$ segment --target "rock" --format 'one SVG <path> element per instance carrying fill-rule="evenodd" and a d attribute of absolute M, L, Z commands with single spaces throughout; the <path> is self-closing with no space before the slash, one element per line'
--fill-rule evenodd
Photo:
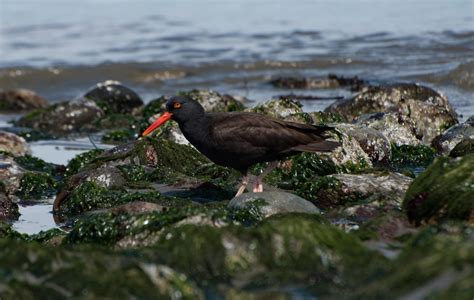
<path fill-rule="evenodd" d="M 437 149 L 440 154 L 444 155 L 448 155 L 450 151 L 452 151 L 456 145 L 460 143 L 461 141 L 470 139 L 474 139 L 474 124 L 470 124 L 467 120 L 465 123 L 455 125 L 446 130 L 444 133 L 436 137 L 432 142 L 432 146 Z"/>
<path fill-rule="evenodd" d="M 471 299 L 474 288 L 474 273 L 473 269 L 474 263 L 474 237 L 472 233 L 472 226 L 456 224 L 447 224 L 442 226 L 430 226 L 421 231 L 404 245 L 400 254 L 390 262 L 387 268 L 383 268 L 374 273 L 370 284 L 362 284 L 351 292 L 351 299 Z"/>
<path fill-rule="evenodd" d="M 361 148 L 366 153 L 370 160 L 374 164 L 378 164 L 385 163 L 389 161 L 391 156 L 391 147 L 390 142 L 383 134 L 378 131 L 371 128 L 364 127 L 350 124 L 339 124 L 335 127 L 340 131 L 346 133 L 350 137 L 356 140 Z M 344 150 L 346 148 L 343 146 Z"/>
<path fill-rule="evenodd" d="M 465 139 L 460 142 L 453 148 L 449 154 L 450 157 L 458 157 L 473 153 L 474 153 L 474 139 Z"/>
<path fill-rule="evenodd" d="M 143 106 L 143 102 L 139 95 L 129 88 L 116 81 L 111 81 L 109 80 L 98 84 L 84 95 L 84 98 L 92 100 L 107 114 L 114 113 L 127 114 L 132 113 L 136 109 Z"/>
<path fill-rule="evenodd" d="M 8 195 L 5 187 L 3 183 L 3 182 L 0 181 L 0 222 L 6 221 L 17 220 L 20 216 L 18 204 L 14 202 L 13 202 L 12 198 Z M 0 237 L 2 237 L 1 230 L 0 228 Z"/>
<path fill-rule="evenodd" d="M 327 78 L 291 77 L 281 77 L 274 79 L 272 79 L 269 83 L 275 87 L 289 89 L 333 89 L 343 87 L 351 87 L 352 90 L 359 90 L 366 82 L 356 77 L 351 77 L 347 78 L 342 76 L 338 76 L 333 74 L 329 74 Z"/>
<path fill-rule="evenodd" d="M 21 178 L 19 186 L 16 192 L 16 196 L 23 201 L 30 201 L 32 200 L 37 201 L 45 198 L 54 196 L 56 193 L 57 182 L 50 174 L 39 172 L 26 172 Z"/>
<path fill-rule="evenodd" d="M 2 299 L 16 299 L 51 298 L 55 299 L 66 298 L 85 298 L 132 299 L 171 299 L 176 297 L 186 299 L 204 299 L 204 293 L 196 285 L 182 274 L 162 264 L 132 255 L 94 246 L 69 248 L 47 246 L 36 243 L 1 239 L 0 264 L 3 270 L 2 281 L 6 283 L 2 291 Z"/>
<path fill-rule="evenodd" d="M 392 143 L 391 148 L 391 156 L 390 165 L 393 169 L 402 171 L 403 170 L 423 167 L 427 167 L 435 159 L 436 155 L 436 151 L 432 148 L 421 144 L 419 145 L 402 145 L 398 146 Z"/>
<path fill-rule="evenodd" d="M 378 202 L 378 206 L 384 205 L 385 206 L 389 205 L 393 207 L 399 208 L 403 199 L 405 192 L 412 180 L 411 178 L 398 173 L 369 173 L 365 174 L 337 174 L 321 177 L 313 181 L 308 181 L 300 190 L 304 197 L 320 207 L 333 207 L 341 205 L 345 205 L 362 201 L 367 203 L 372 202 Z"/>
<path fill-rule="evenodd" d="M 405 123 L 411 124 L 418 139 L 422 140 L 424 144 L 429 144 L 433 138 L 439 134 L 446 128 L 457 123 L 457 116 L 446 97 L 429 88 L 415 84 L 395 84 L 384 86 L 371 86 L 363 88 L 359 94 L 352 98 L 338 101 L 328 107 L 326 111 L 340 114 L 349 120 L 353 120 L 364 114 L 379 112 L 397 112 L 401 121 Z"/>
<path fill-rule="evenodd" d="M 17 203 L 17 200 L 14 195 L 18 189 L 20 185 L 20 181 L 23 176 L 27 171 L 16 162 L 14 158 L 8 155 L 2 154 L 0 152 L 0 181 L 7 196 L 12 197 Z"/>
<path fill-rule="evenodd" d="M 20 137 L 15 134 L 3 131 L 0 131 L 0 151 L 4 151 L 16 156 L 21 156 L 32 153 L 29 147 L 24 138 Z"/>
<path fill-rule="evenodd" d="M 0 91 L 0 111 L 7 112 L 21 112 L 41 108 L 45 108 L 48 106 L 48 102 L 43 98 L 34 92 L 30 90 L 24 89 L 14 89 L 16 90 L 4 91 Z"/>
<path fill-rule="evenodd" d="M 89 132 L 98 131 L 94 123 L 104 116 L 104 112 L 91 100 L 80 99 L 76 101 L 59 103 L 44 109 L 34 111 L 26 115 L 17 121 L 15 125 L 32 128 L 36 130 L 43 131 L 54 136 L 64 136 L 72 133 Z"/>
<path fill-rule="evenodd" d="M 243 111 L 244 107 L 243 103 L 233 97 L 229 95 L 221 95 L 215 91 L 209 90 L 194 90 L 187 92 L 180 92 L 179 95 L 188 97 L 194 100 L 199 102 L 203 107 L 205 111 L 210 112 L 220 112 Z"/>
<path fill-rule="evenodd" d="M 246 193 L 234 198 L 229 202 L 228 207 L 229 209 L 246 210 L 258 210 L 259 215 L 265 218 L 275 214 L 289 213 L 293 212 L 298 213 L 320 213 L 319 209 L 312 203 L 296 195 L 284 192 L 268 191 L 270 192 L 252 193 Z"/>
<path fill-rule="evenodd" d="M 364 150 L 358 140 L 351 135 L 357 130 L 351 125 L 342 123 L 335 126 L 338 131 L 330 133 L 333 137 L 333 139 L 342 143 L 342 146 L 337 148 L 329 153 L 323 153 L 322 155 L 330 158 L 335 165 L 343 167 L 343 169 L 352 170 L 357 170 L 372 167 L 372 161 L 368 154 Z M 370 152 L 372 147 L 370 144 L 376 145 L 376 152 L 379 152 L 381 159 L 385 158 L 384 149 L 385 147 L 383 137 L 379 136 L 371 142 L 368 140 L 364 140 L 363 135 L 357 133 L 357 135 L 366 149 Z M 374 152 L 372 154 L 373 158 L 378 158 L 380 156 Z M 373 131 L 372 134 L 377 135 Z"/>
<path fill-rule="evenodd" d="M 248 111 L 260 113 L 271 116 L 277 118 L 282 119 L 294 114 L 302 113 L 302 104 L 298 101 L 287 99 L 280 99 L 268 101 L 262 104 L 260 104 L 255 107 L 251 109 L 245 109 Z"/>
<path fill-rule="evenodd" d="M 382 134 L 392 143 L 398 146 L 403 145 L 418 145 L 422 142 L 416 137 L 415 132 L 411 125 L 406 123 L 402 121 L 398 113 L 373 113 L 360 116 L 355 121 L 356 124 L 376 130 Z"/>
<path fill-rule="evenodd" d="M 427 222 L 440 222 L 447 219 L 464 220 L 472 220 L 474 216 L 474 154 L 470 154 L 456 159 L 445 157 L 440 157 L 412 182 L 404 198 L 403 206 L 410 220 L 418 225 Z"/>

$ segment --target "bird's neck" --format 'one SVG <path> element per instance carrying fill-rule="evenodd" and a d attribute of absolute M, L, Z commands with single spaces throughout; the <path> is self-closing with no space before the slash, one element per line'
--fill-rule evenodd
<path fill-rule="evenodd" d="M 187 120 L 183 122 L 179 122 L 179 126 L 182 132 L 187 139 L 193 144 L 194 144 L 198 141 L 194 141 L 195 139 L 200 140 L 205 140 L 209 133 L 209 120 L 206 114 L 200 114 L 191 119 L 187 119 Z"/>

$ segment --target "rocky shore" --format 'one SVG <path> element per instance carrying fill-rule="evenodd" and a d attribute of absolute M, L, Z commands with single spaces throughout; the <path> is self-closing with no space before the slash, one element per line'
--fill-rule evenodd
<path fill-rule="evenodd" d="M 15 90 L 0 93 L 0 111 L 24 113 L 13 125 L 0 131 L 0 294 L 2 299 L 83 297 L 88 298 L 173 298 L 197 299 L 225 297 L 231 299 L 266 298 L 314 295 L 321 299 L 378 299 L 382 298 L 431 299 L 472 299 L 474 287 L 474 117 L 462 123 L 446 97 L 431 88 L 412 83 L 400 83 L 373 85 L 359 78 L 345 78 L 332 75 L 325 79 L 303 78 L 277 78 L 268 83 L 278 88 L 318 89 L 336 86 L 351 91 L 353 96 L 338 100 L 321 112 L 304 112 L 301 103 L 289 96 L 271 100 L 254 107 L 247 107 L 244 99 L 207 90 L 184 91 L 179 93 L 199 101 L 207 111 L 252 111 L 295 122 L 332 125 L 337 129 L 332 138 L 343 146 L 328 154 L 302 153 L 284 161 L 266 177 L 266 193 L 248 193 L 232 199 L 240 176 L 236 171 L 215 165 L 191 146 L 172 121 L 160 128 L 154 138 L 139 138 L 139 134 L 163 111 L 167 96 L 162 96 L 145 104 L 135 91 L 117 82 L 103 82 L 77 99 L 50 105 L 33 91 Z M 101 134 L 103 143 L 117 145 L 109 150 L 97 149 L 78 155 L 65 166 L 52 164 L 31 155 L 28 141 L 83 136 L 91 133 Z M 35 235 L 25 235 L 14 230 L 11 223 L 19 218 L 19 203 L 38 204 L 51 197 L 55 198 L 53 215 L 58 227 Z M 255 175 L 265 169 L 263 163 L 252 170 Z"/>

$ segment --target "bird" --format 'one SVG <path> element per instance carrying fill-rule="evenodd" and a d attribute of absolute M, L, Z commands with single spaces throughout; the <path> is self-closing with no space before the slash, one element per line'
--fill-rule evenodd
<path fill-rule="evenodd" d="M 340 146 L 339 142 L 326 140 L 328 132 L 335 128 L 328 126 L 318 126 L 281 120 L 262 114 L 250 112 L 220 112 L 212 113 L 206 112 L 200 103 L 185 96 L 176 96 L 170 98 L 166 103 L 165 112 L 159 117 L 143 132 L 141 136 L 148 136 L 155 130 L 170 120 L 176 121 L 181 131 L 188 141 L 201 153 L 216 164 L 235 169 L 242 174 L 241 183 L 235 196 L 240 196 L 246 189 L 250 179 L 249 168 L 257 163 L 268 162 L 267 168 L 254 179 L 252 192 L 263 192 L 263 178 L 277 166 L 279 160 L 304 152 L 330 152 Z"/>

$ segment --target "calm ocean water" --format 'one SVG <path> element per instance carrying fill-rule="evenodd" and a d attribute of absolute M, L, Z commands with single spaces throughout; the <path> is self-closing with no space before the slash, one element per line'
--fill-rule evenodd
<path fill-rule="evenodd" d="M 211 88 L 221 92 L 244 96 L 259 102 L 288 91 L 276 90 L 266 84 L 270 77 L 285 75 L 326 76 L 329 72 L 347 76 L 354 75 L 377 82 L 414 81 L 427 84 L 448 95 L 460 114 L 467 116 L 474 114 L 474 1 L 340 1 L 163 1 L 141 0 L 136 1 L 88 0 L 83 1 L 61 0 L 0 0 L 0 88 L 24 87 L 33 89 L 53 102 L 73 98 L 100 80 L 117 79 L 135 89 L 147 100 L 161 95 L 192 88 Z M 323 109 L 330 101 L 305 103 L 308 109 Z M 340 95 L 340 91 L 315 91 L 319 95 Z"/>

